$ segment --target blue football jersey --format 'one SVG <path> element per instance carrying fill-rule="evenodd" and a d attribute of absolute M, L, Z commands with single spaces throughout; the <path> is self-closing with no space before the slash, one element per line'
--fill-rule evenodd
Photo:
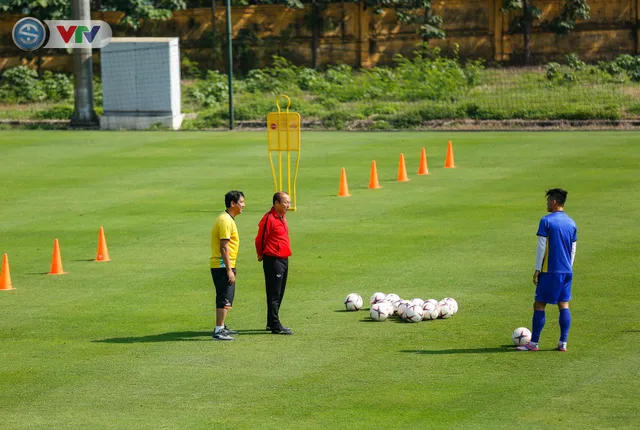
<path fill-rule="evenodd" d="M 572 243 L 577 241 L 577 228 L 575 222 L 567 215 L 563 211 L 559 211 L 548 214 L 540 220 L 537 236 L 542 236 L 547 238 L 546 243 L 546 249 L 541 271 L 552 273 L 572 273 L 571 259 Z"/>

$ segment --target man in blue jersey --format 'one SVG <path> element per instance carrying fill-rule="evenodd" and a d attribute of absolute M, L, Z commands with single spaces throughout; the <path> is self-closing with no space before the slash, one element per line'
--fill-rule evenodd
<path fill-rule="evenodd" d="M 539 351 L 538 344 L 541 332 L 545 324 L 545 310 L 546 304 L 557 304 L 560 312 L 559 321 L 561 332 L 560 339 L 556 350 L 566 352 L 568 335 L 571 322 L 569 303 L 571 299 L 572 271 L 576 248 L 577 234 L 577 228 L 575 223 L 564 211 L 564 206 L 568 192 L 558 187 L 547 191 L 547 210 L 549 214 L 543 217 L 540 221 L 537 233 L 538 243 L 536 254 L 536 264 L 533 276 L 533 282 L 536 287 L 531 341 L 525 345 L 515 348 L 521 351 Z"/>

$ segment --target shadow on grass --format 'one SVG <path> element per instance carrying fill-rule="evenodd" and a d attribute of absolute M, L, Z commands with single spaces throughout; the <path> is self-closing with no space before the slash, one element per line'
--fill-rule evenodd
<path fill-rule="evenodd" d="M 93 343 L 119 343 L 123 344 L 132 343 L 161 342 L 186 341 L 211 341 L 212 331 L 186 331 L 182 332 L 171 332 L 145 336 L 133 337 L 111 338 L 90 341 Z M 237 330 L 240 336 L 263 334 L 271 334 L 271 332 L 255 329 L 257 330 Z"/>
<path fill-rule="evenodd" d="M 458 354 L 478 354 L 495 353 L 516 352 L 515 348 L 511 345 L 509 346 L 504 346 L 493 348 L 475 348 L 455 349 L 433 350 L 400 350 L 400 352 L 407 353 L 422 354 L 435 355 Z"/>

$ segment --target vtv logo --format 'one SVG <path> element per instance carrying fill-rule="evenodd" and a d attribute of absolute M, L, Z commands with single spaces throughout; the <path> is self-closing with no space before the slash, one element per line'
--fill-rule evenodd
<path fill-rule="evenodd" d="M 88 43 L 92 43 L 100 30 L 100 26 L 93 26 L 91 30 L 86 26 L 82 25 L 80 26 L 72 25 L 67 28 L 63 25 L 57 25 L 56 28 L 65 43 L 68 44 L 70 41 L 71 37 L 75 36 L 74 43 L 79 44 L 83 43 L 83 34 Z"/>
<path fill-rule="evenodd" d="M 112 36 L 112 32 L 110 26 L 103 21 L 95 20 L 88 21 L 80 20 L 46 20 L 44 21 L 50 30 L 49 40 L 45 47 L 46 48 L 101 48 L 110 43 Z"/>
<path fill-rule="evenodd" d="M 110 26 L 103 21 L 75 20 L 44 20 L 49 30 L 49 41 L 43 48 L 102 48 L 111 42 L 112 34 Z M 13 40 L 18 47 L 27 51 L 32 51 L 41 47 L 46 37 L 45 27 L 37 18 L 25 17 L 16 22 L 12 31 Z"/>

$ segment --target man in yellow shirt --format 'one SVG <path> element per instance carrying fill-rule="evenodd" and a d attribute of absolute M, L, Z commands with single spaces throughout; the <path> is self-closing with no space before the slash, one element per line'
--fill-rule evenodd
<path fill-rule="evenodd" d="M 239 234 L 234 218 L 242 212 L 245 205 L 243 191 L 231 190 L 225 196 L 225 202 L 226 210 L 218 216 L 212 230 L 211 255 L 210 261 L 211 273 L 216 291 L 216 326 L 213 336 L 213 340 L 234 340 L 233 334 L 238 334 L 225 326 L 225 319 L 228 311 L 232 306 L 235 290 L 236 268 L 236 262 L 239 246 Z"/>

